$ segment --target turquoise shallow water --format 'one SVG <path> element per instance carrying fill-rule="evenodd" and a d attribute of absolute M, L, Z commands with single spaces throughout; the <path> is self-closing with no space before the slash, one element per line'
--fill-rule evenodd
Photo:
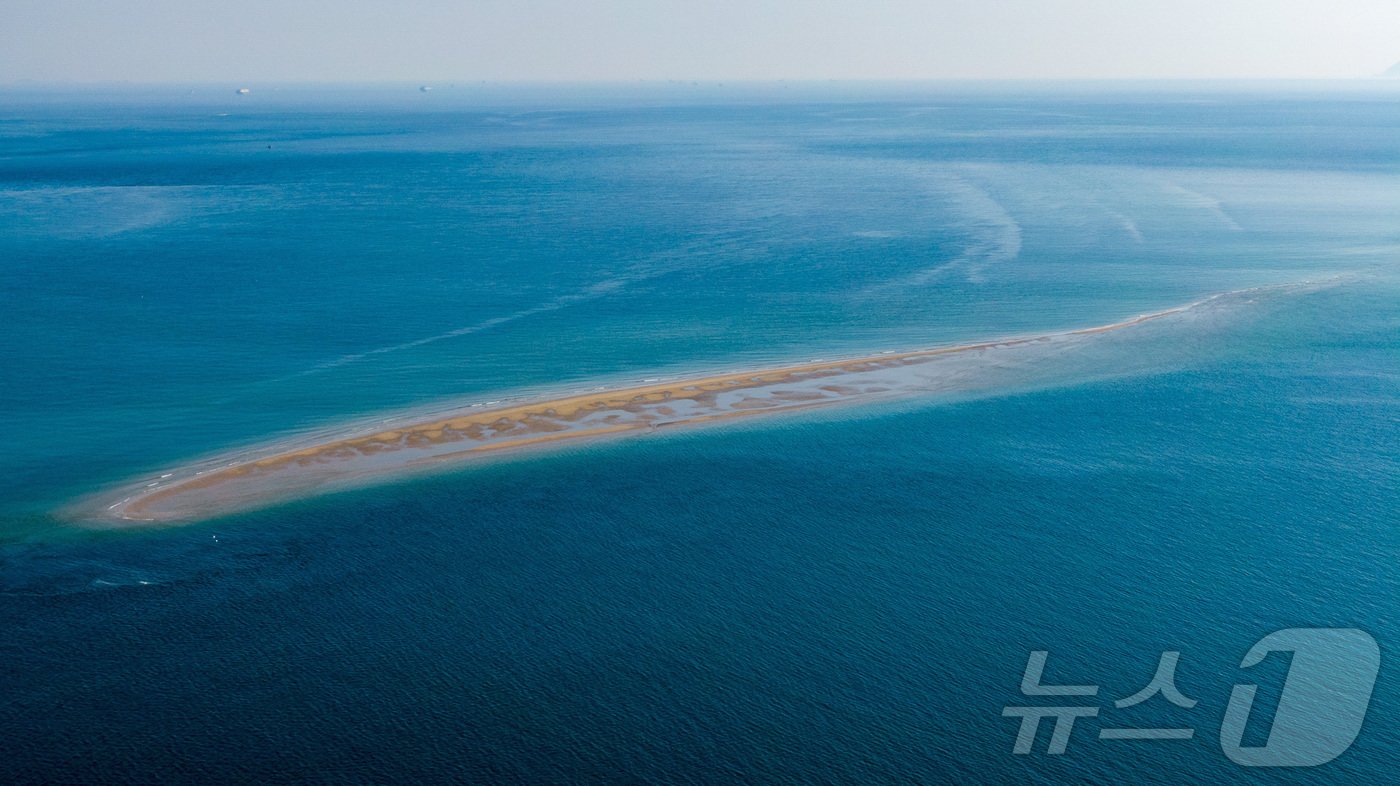
<path fill-rule="evenodd" d="M 0 116 L 0 257 L 4 311 L 0 411 L 10 448 L 0 458 L 0 726 L 10 780 L 240 780 L 714 781 L 1231 780 L 1254 776 L 1225 759 L 1215 735 L 1244 650 L 1284 626 L 1356 626 L 1393 645 L 1400 477 L 1397 107 L 1393 92 L 905 88 L 843 93 L 412 93 L 121 93 L 114 96 L 9 93 Z M 569 449 L 172 530 L 104 534 L 68 527 L 51 510 L 104 484 L 224 448 L 392 410 L 540 388 L 911 347 L 1104 323 L 1225 291 L 1270 285 L 1224 310 L 1015 376 L 1004 388 Z M 1088 720 L 1065 757 L 1011 755 L 1016 723 L 1004 717 L 1032 649 L 1052 651 L 1052 669 L 1122 697 L 1146 684 L 1161 650 L 1181 649 L 1180 686 L 1201 703 L 1188 713 L 1166 705 L 1123 719 L 1194 724 L 1192 741 L 1100 742 Z M 1299 779 L 1384 781 L 1396 740 L 1396 682 L 1384 664 L 1367 725 L 1347 755 Z M 1283 670 L 1275 662 L 1248 678 L 1276 688 Z"/>

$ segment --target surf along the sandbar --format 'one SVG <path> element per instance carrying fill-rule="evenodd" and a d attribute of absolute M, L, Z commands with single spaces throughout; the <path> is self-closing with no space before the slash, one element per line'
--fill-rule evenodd
<path fill-rule="evenodd" d="M 233 453 L 186 467 L 173 469 L 82 501 L 70 511 L 69 518 L 104 526 L 192 522 L 397 475 L 509 451 L 535 449 L 674 426 L 703 424 L 957 387 L 959 373 L 950 374 L 946 385 L 933 384 L 926 374 L 915 382 L 890 376 L 890 372 L 944 362 L 970 362 L 973 366 L 1000 363 L 1002 353 L 1039 344 L 1070 341 L 1121 330 L 1182 313 L 1213 298 L 1098 326 L 965 344 L 662 381 L 653 379 L 636 386 L 555 397 L 521 403 L 490 402 L 441 413 L 373 433 L 333 436 L 308 445 Z"/>

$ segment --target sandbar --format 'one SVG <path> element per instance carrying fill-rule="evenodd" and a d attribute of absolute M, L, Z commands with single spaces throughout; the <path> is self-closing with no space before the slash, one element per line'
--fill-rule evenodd
<path fill-rule="evenodd" d="M 992 357 L 1004 350 L 1121 330 L 1190 309 L 1190 304 L 1093 327 L 950 346 L 659 381 L 525 402 L 497 402 L 449 411 L 373 433 L 331 437 L 312 444 L 235 453 L 183 467 L 169 469 L 93 497 L 75 506 L 72 517 L 89 523 L 111 526 L 192 522 L 330 490 L 369 483 L 385 477 L 451 465 L 479 457 L 679 426 L 712 423 L 873 399 L 910 392 L 910 386 L 891 374 L 901 369 L 960 358 Z"/>

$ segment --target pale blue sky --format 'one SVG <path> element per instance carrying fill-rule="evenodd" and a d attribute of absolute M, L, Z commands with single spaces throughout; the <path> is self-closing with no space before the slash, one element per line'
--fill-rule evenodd
<path fill-rule="evenodd" d="M 0 0 L 0 81 L 385 81 L 705 79 L 1148 78 L 1356 77 L 1374 75 L 1400 59 L 1400 0 L 806 0 L 402 0 L 239 0 Z"/>

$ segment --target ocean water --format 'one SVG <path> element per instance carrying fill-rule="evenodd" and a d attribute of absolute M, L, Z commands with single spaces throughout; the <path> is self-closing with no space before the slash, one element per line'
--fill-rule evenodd
<path fill-rule="evenodd" d="M 11 91 L 0 93 L 0 395 L 0 780 L 8 782 L 1143 782 L 1289 780 L 1384 783 L 1399 741 L 1394 601 L 1400 594 L 1400 96 L 1392 86 L 850 86 L 364 89 Z M 70 501 L 119 481 L 219 451 L 400 410 L 652 377 L 956 343 L 1106 323 L 1224 293 L 1207 311 L 1003 372 L 995 386 L 520 456 L 182 527 L 97 531 L 56 515 Z M 1287 627 L 1358 627 L 1378 640 L 1384 659 L 1366 723 L 1351 750 L 1320 769 L 1257 771 L 1232 764 L 1217 739 L 1232 685 L 1260 683 L 1260 708 L 1277 703 L 1286 661 L 1239 669 L 1245 651 L 1268 632 Z M 1012 754 L 1018 724 L 1002 708 L 1037 703 L 1017 690 L 1031 650 L 1051 651 L 1046 682 L 1101 684 L 1101 717 L 1080 720 L 1065 756 Z M 1197 706 L 1111 707 L 1146 684 L 1165 650 L 1181 651 L 1176 683 Z M 1192 725 L 1191 740 L 1100 741 L 1099 727 Z"/>

